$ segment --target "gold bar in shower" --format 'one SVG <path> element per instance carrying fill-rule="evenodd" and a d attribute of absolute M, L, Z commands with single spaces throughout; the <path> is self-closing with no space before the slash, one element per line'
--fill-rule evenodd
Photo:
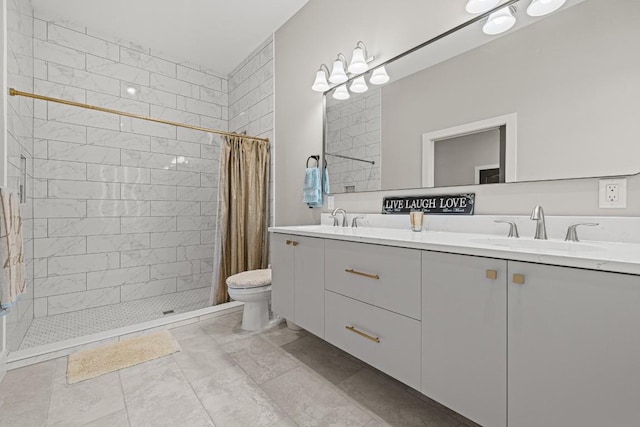
<path fill-rule="evenodd" d="M 9 92 L 10 96 L 19 96 L 62 104 L 97 111 L 129 117 L 142 120 L 195 130 L 227 136 L 240 137 L 246 139 L 269 142 L 268 138 L 255 137 L 242 134 L 201 127 L 178 122 L 169 121 L 141 115 L 120 111 L 102 107 L 56 98 L 20 91 L 10 87 Z"/>

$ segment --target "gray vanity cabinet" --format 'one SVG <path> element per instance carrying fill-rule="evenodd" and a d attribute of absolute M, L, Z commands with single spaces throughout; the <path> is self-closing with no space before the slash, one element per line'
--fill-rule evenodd
<path fill-rule="evenodd" d="M 640 277 L 636 276 L 509 261 L 508 296 L 508 378 L 509 427 L 565 426 L 596 427 L 609 426 L 640 426 Z"/>
<path fill-rule="evenodd" d="M 274 233 L 272 237 L 273 288 L 272 297 L 274 310 L 315 334 L 483 426 L 492 427 L 569 427 L 640 426 L 640 276 L 474 256 Z"/>
<path fill-rule="evenodd" d="M 292 321 L 306 330 L 324 339 L 324 239 L 273 233 L 271 237 L 272 287 L 272 308 L 274 312 Z"/>
<path fill-rule="evenodd" d="M 507 415 L 506 377 L 507 373 L 507 262 L 503 260 L 425 251 L 422 255 L 422 393 L 484 426 L 506 427 Z"/>

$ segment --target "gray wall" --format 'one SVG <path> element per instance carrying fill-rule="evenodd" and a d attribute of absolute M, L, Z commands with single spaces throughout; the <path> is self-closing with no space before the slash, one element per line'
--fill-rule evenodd
<path fill-rule="evenodd" d="M 632 0 L 618 0 L 614 8 L 605 0 L 590 0 L 551 16 L 516 32 L 394 83 L 383 88 L 383 105 L 382 189 L 411 188 L 421 186 L 421 134 L 506 114 L 517 113 L 517 180 L 522 181 L 635 173 L 640 171 L 640 122 L 637 118 L 640 95 L 640 54 L 628 48 L 629 42 L 640 38 L 640 26 L 636 25 L 640 14 L 640 2 Z"/>
<path fill-rule="evenodd" d="M 358 39 L 366 42 L 377 64 L 467 20 L 469 16 L 464 10 L 464 2 L 443 2 L 439 0 L 408 0 L 401 3 L 378 0 L 341 2 L 337 0 L 312 0 L 275 33 L 275 55 L 276 161 L 276 225 L 287 225 L 319 223 L 318 209 L 309 209 L 301 201 L 302 187 L 301 168 L 307 156 L 320 151 L 322 147 L 322 96 L 309 89 L 319 63 L 331 61 L 338 52 L 349 52 Z M 628 182 L 628 207 L 624 209 L 598 209 L 598 182 L 594 179 L 566 180 L 530 183 L 502 184 L 474 187 L 456 187 L 455 191 L 473 191 L 477 194 L 476 214 L 529 214 L 535 204 L 544 205 L 547 215 L 640 215 L 640 178 L 635 177 Z M 380 212 L 383 196 L 405 194 L 442 194 L 452 189 L 413 190 L 386 191 L 335 195 L 335 204 L 352 212 Z M 586 51 L 585 57 L 593 62 L 599 61 Z M 355 21 L 350 17 L 356 14 L 361 18 Z"/>
<path fill-rule="evenodd" d="M 465 185 L 473 184 L 475 180 L 475 167 L 480 166 L 500 163 L 500 131 L 495 129 L 468 135 L 442 140 L 435 142 L 434 153 L 435 162 L 434 173 L 434 185 L 438 187 L 442 186 Z"/>
<path fill-rule="evenodd" d="M 322 152 L 323 95 L 309 89 L 320 64 L 331 62 L 339 51 L 349 55 L 358 40 L 365 41 L 370 55 L 376 55 L 375 64 L 382 62 L 466 20 L 469 16 L 464 10 L 464 2 L 433 0 L 408 0 L 401 2 L 392 2 L 381 0 L 354 0 L 346 2 L 338 0 L 311 0 L 275 33 L 275 127 L 276 153 L 275 188 L 275 225 L 306 224 L 319 222 L 319 209 L 309 209 L 302 201 L 304 162 L 308 156 Z"/>

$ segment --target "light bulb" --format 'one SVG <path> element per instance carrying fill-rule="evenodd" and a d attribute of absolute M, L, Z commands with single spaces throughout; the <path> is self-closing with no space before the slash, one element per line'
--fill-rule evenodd
<path fill-rule="evenodd" d="M 373 72 L 369 80 L 371 84 L 378 85 L 383 84 L 389 81 L 390 79 L 389 75 L 388 75 L 384 66 L 382 66 L 373 70 Z"/>
<path fill-rule="evenodd" d="M 367 91 L 368 89 L 364 76 L 360 76 L 355 79 L 352 83 L 350 87 L 350 90 L 355 93 L 363 93 Z"/>
<path fill-rule="evenodd" d="M 337 84 L 347 82 L 348 78 L 345 71 L 343 62 L 339 59 L 336 59 L 334 62 L 332 71 L 329 80 L 332 84 L 333 83 Z"/>
<path fill-rule="evenodd" d="M 128 87 L 127 88 L 126 90 L 128 94 L 134 96 L 136 93 L 137 92 L 135 87 L 130 87 L 132 86 Z"/>
<path fill-rule="evenodd" d="M 348 67 L 348 71 L 353 74 L 359 74 L 363 73 L 369 69 L 364 53 L 364 51 L 361 47 L 357 46 L 353 51 L 351 61 Z"/>
<path fill-rule="evenodd" d="M 318 92 L 323 92 L 329 89 L 329 83 L 328 85 L 326 74 L 324 70 L 321 69 L 317 71 L 315 80 L 312 86 L 312 90 Z"/>
<path fill-rule="evenodd" d="M 527 14 L 534 17 L 541 16 L 554 12 L 565 4 L 566 0 L 533 0 L 527 9 Z"/>
<path fill-rule="evenodd" d="M 345 85 L 340 85 L 342 86 L 337 87 L 334 92 L 333 94 L 333 98 L 339 100 L 345 100 L 350 98 L 350 95 Z"/>
<path fill-rule="evenodd" d="M 478 14 L 486 12 L 498 5 L 499 0 L 469 0 L 465 8 L 468 13 L 474 14 Z"/>
<path fill-rule="evenodd" d="M 512 14 L 508 6 L 502 9 L 489 15 L 488 21 L 484 24 L 483 28 L 483 32 L 489 35 L 494 35 L 502 33 L 509 30 L 515 25 L 516 19 Z"/>

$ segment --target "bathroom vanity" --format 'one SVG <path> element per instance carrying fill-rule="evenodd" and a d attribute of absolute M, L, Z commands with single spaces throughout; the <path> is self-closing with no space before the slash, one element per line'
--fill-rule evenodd
<path fill-rule="evenodd" d="M 271 227 L 273 278 L 273 310 L 309 331 L 483 426 L 637 426 L 640 410 L 640 243 L 569 242 L 503 238 L 489 235 L 440 232 L 415 233 L 402 229 L 328 227 L 328 226 Z"/>

